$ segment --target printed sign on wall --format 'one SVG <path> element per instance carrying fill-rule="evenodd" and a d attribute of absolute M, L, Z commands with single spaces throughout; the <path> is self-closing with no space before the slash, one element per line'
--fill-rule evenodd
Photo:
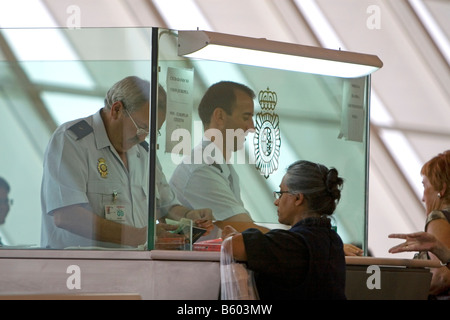
<path fill-rule="evenodd" d="M 170 67 L 167 74 L 167 101 L 166 124 L 166 135 L 165 152 L 172 152 L 174 146 L 180 142 L 178 141 L 172 141 L 171 137 L 173 132 L 178 129 L 184 129 L 191 133 L 192 129 L 193 92 L 193 86 L 194 74 L 193 69 L 172 68 Z"/>

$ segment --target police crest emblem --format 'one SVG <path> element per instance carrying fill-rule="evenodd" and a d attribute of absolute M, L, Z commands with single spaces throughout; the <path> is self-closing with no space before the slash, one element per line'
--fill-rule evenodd
<path fill-rule="evenodd" d="M 100 174 L 102 178 L 106 178 L 108 174 L 108 170 L 106 162 L 104 158 L 99 158 L 98 160 L 97 167 L 98 171 Z"/>
<path fill-rule="evenodd" d="M 274 112 L 277 102 L 277 93 L 267 88 L 267 90 L 261 90 L 258 95 L 258 98 L 262 111 L 256 114 L 256 131 L 254 137 L 255 166 L 266 179 L 270 176 L 269 175 L 278 169 L 281 143 L 279 123 L 279 116 Z"/>

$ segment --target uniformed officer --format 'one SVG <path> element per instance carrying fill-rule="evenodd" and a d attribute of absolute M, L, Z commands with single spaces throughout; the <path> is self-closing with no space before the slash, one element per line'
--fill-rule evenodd
<path fill-rule="evenodd" d="M 12 200 L 7 196 L 9 196 L 10 188 L 9 184 L 4 178 L 0 177 L 0 225 L 4 224 L 7 216 L 10 210 L 10 205 L 12 204 Z M 0 237 L 0 246 L 2 246 L 3 245 L 2 240 Z"/>
<path fill-rule="evenodd" d="M 135 247 L 143 244 L 147 241 L 149 156 L 145 139 L 149 132 L 149 100 L 150 86 L 149 82 L 133 76 L 122 79 L 112 86 L 107 93 L 104 107 L 94 114 L 85 118 L 68 122 L 57 128 L 50 140 L 45 154 L 41 196 L 43 218 L 42 223 L 41 246 L 48 248 L 87 247 L 93 246 L 108 247 Z M 160 210 L 160 217 L 166 214 L 173 219 L 185 217 L 195 220 L 200 224 L 211 224 L 211 209 L 190 210 L 177 204 L 176 198 L 169 195 L 168 199 L 164 199 L 165 192 L 158 192 L 160 203 L 167 210 Z M 156 180 L 166 182 L 162 172 L 157 172 Z"/>

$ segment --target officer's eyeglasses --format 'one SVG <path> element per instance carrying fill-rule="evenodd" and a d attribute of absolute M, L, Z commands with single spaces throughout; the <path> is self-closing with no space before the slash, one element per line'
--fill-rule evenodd
<path fill-rule="evenodd" d="M 145 136 L 149 135 L 149 131 L 148 131 L 144 129 L 139 127 L 134 120 L 129 112 L 126 108 L 124 108 L 130 118 L 135 126 L 137 130 L 136 135 L 138 136 L 145 135 Z"/>
<path fill-rule="evenodd" d="M 276 200 L 281 198 L 282 194 L 286 193 L 290 193 L 290 191 L 275 191 L 274 190 L 273 195 Z"/>
<path fill-rule="evenodd" d="M 0 205 L 7 205 L 12 206 L 13 204 L 13 199 L 9 199 L 8 198 L 4 199 L 0 199 Z"/>

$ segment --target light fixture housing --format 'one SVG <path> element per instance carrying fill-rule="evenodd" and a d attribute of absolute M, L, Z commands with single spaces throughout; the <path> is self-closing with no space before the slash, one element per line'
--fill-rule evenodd
<path fill-rule="evenodd" d="M 191 58 L 220 61 L 248 65 L 332 76 L 348 78 L 356 78 L 368 75 L 382 67 L 383 63 L 377 56 L 352 52 L 315 47 L 268 40 L 263 38 L 253 38 L 206 31 L 198 30 L 194 31 L 178 31 L 178 55 Z"/>

